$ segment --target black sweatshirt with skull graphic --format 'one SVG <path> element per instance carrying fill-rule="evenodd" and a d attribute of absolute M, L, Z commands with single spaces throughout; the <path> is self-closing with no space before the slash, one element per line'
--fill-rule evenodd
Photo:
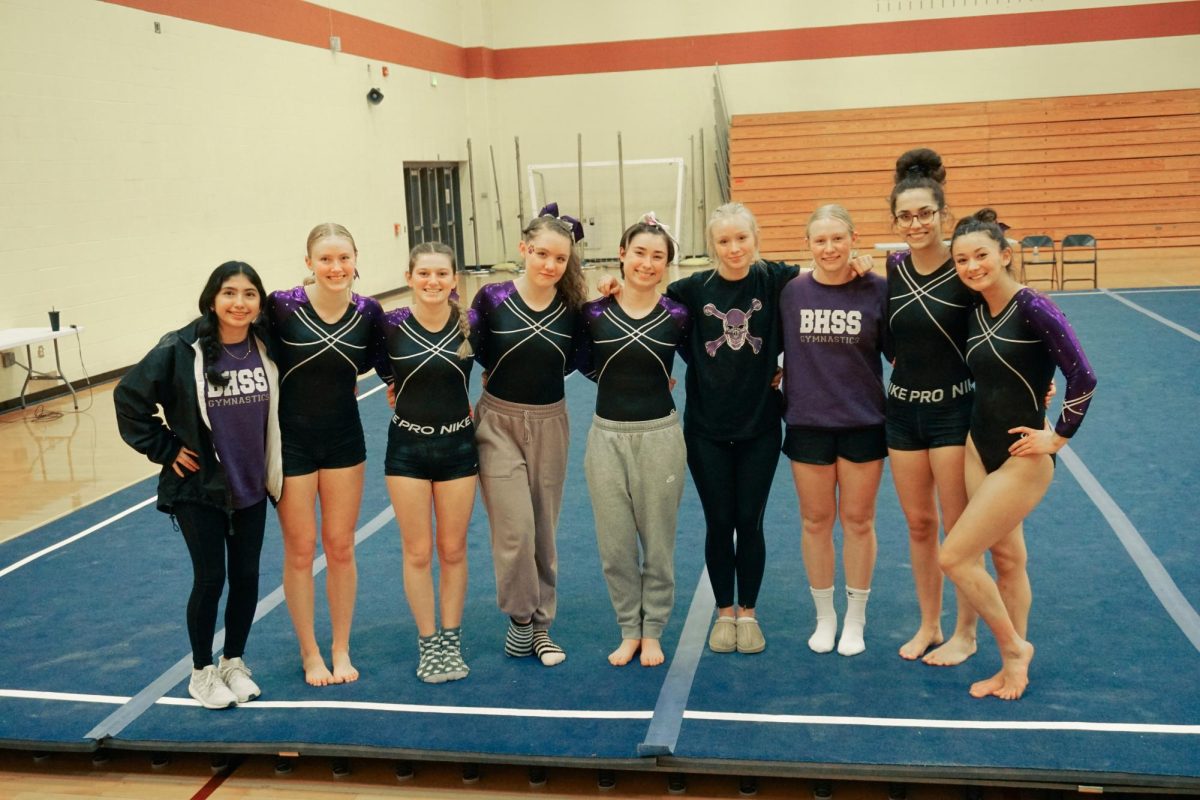
<path fill-rule="evenodd" d="M 689 434 L 717 440 L 736 441 L 755 438 L 781 422 L 781 394 L 770 387 L 784 343 L 779 316 L 779 300 L 782 287 L 798 275 L 798 267 L 789 264 L 760 260 L 751 266 L 746 277 L 735 281 L 723 279 L 715 269 L 698 272 L 669 284 L 665 295 L 687 307 L 693 324 L 688 346 L 684 427 Z"/>

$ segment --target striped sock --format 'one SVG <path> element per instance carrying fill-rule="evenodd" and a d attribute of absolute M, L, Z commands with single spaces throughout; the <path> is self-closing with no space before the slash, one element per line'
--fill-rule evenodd
<path fill-rule="evenodd" d="M 532 636 L 532 643 L 533 651 L 545 666 L 554 666 L 564 661 L 566 657 L 565 651 L 550 639 L 548 631 L 544 630 L 535 630 Z"/>
<path fill-rule="evenodd" d="M 504 651 L 507 656 L 518 658 L 533 655 L 533 646 L 532 641 L 533 631 L 531 622 L 522 624 L 510 619 L 505 641 Z"/>

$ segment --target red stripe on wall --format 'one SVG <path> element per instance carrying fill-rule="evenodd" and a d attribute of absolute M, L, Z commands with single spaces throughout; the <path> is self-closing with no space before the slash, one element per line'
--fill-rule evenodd
<path fill-rule="evenodd" d="M 993 15 L 627 41 L 501 49 L 462 47 L 299 0 L 104 0 L 114 4 L 326 49 L 331 35 L 341 37 L 341 51 L 380 61 L 462 77 L 504 79 L 709 66 L 713 64 L 757 63 L 1139 39 L 1200 34 L 1200 0 L 1102 8 Z"/>
<path fill-rule="evenodd" d="M 467 73 L 468 49 L 442 41 L 300 0 L 104 0 L 112 4 L 325 49 L 330 48 L 330 36 L 340 36 L 342 52 L 400 65 L 463 77 L 478 77 Z"/>
<path fill-rule="evenodd" d="M 803 60 L 1106 41 L 1200 34 L 1200 1 L 1078 10 L 1024 13 L 866 24 L 590 44 L 534 47 L 498 50 L 495 54 L 497 77 L 516 78 L 607 72 Z"/>

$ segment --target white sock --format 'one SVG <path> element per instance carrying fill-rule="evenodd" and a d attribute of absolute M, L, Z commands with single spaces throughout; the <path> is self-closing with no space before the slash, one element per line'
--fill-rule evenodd
<path fill-rule="evenodd" d="M 857 589 L 847 586 L 846 591 L 848 604 L 841 637 L 838 644 L 838 652 L 845 656 L 853 656 L 865 651 L 864 631 L 865 625 L 865 612 L 870 593 L 870 589 Z"/>
<path fill-rule="evenodd" d="M 837 627 L 837 617 L 833 601 L 834 587 L 823 589 L 809 588 L 816 608 L 816 629 L 808 641 L 809 648 L 818 653 L 827 653 L 833 650 Z"/>

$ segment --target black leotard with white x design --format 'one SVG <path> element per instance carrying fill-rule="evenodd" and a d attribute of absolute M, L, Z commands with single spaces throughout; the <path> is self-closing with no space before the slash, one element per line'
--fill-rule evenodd
<path fill-rule="evenodd" d="M 281 377 L 280 417 L 333 418 L 358 414 L 355 390 L 357 376 L 375 367 L 382 347 L 381 321 L 383 314 L 380 304 L 373 298 L 352 294 L 350 303 L 341 318 L 331 324 L 322 320 L 309 301 L 303 286 L 289 290 L 272 292 L 268 297 L 266 311 L 279 351 L 277 361 Z"/>
<path fill-rule="evenodd" d="M 675 352 L 685 341 L 689 327 L 689 315 L 685 306 L 663 296 L 646 317 L 631 319 L 613 298 L 604 298 L 585 304 L 581 314 L 584 334 L 578 358 L 580 372 L 597 382 L 596 414 L 603 419 L 618 421 L 643 421 L 661 419 L 675 410 L 669 384 Z"/>
<path fill-rule="evenodd" d="M 534 311 L 523 301 L 513 281 L 484 285 L 476 294 L 472 306 L 479 319 L 479 341 L 475 357 L 487 372 L 487 392 L 504 401 L 532 405 L 548 405 L 564 399 L 564 376 L 574 369 L 573 355 L 578 315 L 569 309 L 558 294 L 545 310 Z"/>
<path fill-rule="evenodd" d="M 975 302 L 971 293 L 957 276 L 953 261 L 949 259 L 929 275 L 921 275 L 913 266 L 910 253 L 894 253 L 887 262 L 888 296 L 888 323 L 895 354 L 889 395 L 894 401 L 932 403 L 950 401 L 970 393 L 971 376 L 965 358 L 968 317 Z"/>
<path fill-rule="evenodd" d="M 456 354 L 463 338 L 454 314 L 439 331 L 429 331 L 416 321 L 408 307 L 387 312 L 384 317 L 387 356 L 395 393 L 394 423 L 411 432 L 436 435 L 457 431 L 464 424 L 469 425 L 470 407 L 468 387 L 473 357 L 461 358 Z M 473 331 L 477 328 L 477 317 L 473 311 L 467 310 L 468 318 Z"/>

